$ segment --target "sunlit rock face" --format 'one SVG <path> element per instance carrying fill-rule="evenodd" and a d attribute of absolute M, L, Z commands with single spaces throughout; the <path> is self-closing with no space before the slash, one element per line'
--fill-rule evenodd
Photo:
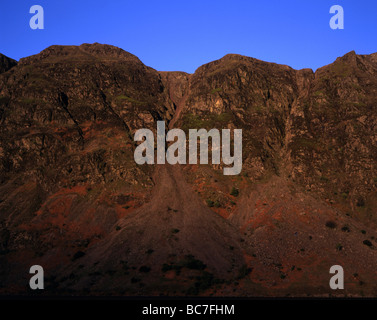
<path fill-rule="evenodd" d="M 329 295 L 329 268 L 336 263 L 347 267 L 345 294 L 377 296 L 375 287 L 377 182 L 377 122 L 376 118 L 377 82 L 377 54 L 361 55 L 351 52 L 315 72 L 309 69 L 295 70 L 289 67 L 233 54 L 199 67 L 194 74 L 179 72 L 160 72 L 144 65 L 136 56 L 116 47 L 96 43 L 77 46 L 52 46 L 36 55 L 15 61 L 0 54 L 0 294 L 28 292 L 27 272 L 32 264 L 43 265 L 46 276 L 46 294 L 168 295 L 284 296 Z M 157 121 L 164 121 L 167 129 L 180 128 L 187 134 L 189 129 L 242 129 L 242 172 L 236 176 L 223 176 L 224 165 L 137 165 L 134 159 L 134 133 L 143 127 L 156 133 Z"/>

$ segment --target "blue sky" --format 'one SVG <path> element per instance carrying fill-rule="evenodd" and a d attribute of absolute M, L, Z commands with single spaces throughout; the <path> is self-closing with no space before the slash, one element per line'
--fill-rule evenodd
<path fill-rule="evenodd" d="M 138 56 L 145 64 L 161 71 L 184 71 L 192 73 L 202 64 L 218 59 L 228 53 L 236 53 L 257 58 L 262 60 L 289 65 L 296 69 L 308 67 L 314 69 L 330 63 L 338 57 L 352 50 L 359 54 L 369 54 L 377 51 L 377 0 L 293 0 L 247 1 L 200 0 L 181 1 L 161 0 L 157 1 L 135 0 L 131 1 L 125 0 L 63 0 L 1 0 L 0 15 L 0 52 L 15 59 L 35 54 L 53 44 L 75 45 L 97 42 L 115 45 Z M 29 26 L 29 21 L 32 16 L 29 12 L 31 5 L 40 5 L 44 8 L 45 18 L 45 30 L 32 30 Z M 345 26 L 344 30 L 332 30 L 328 24 L 332 15 L 329 12 L 331 5 L 343 5 Z"/>

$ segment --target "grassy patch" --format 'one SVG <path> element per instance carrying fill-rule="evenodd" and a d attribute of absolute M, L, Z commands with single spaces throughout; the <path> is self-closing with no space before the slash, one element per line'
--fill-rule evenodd
<path fill-rule="evenodd" d="M 301 150 L 313 150 L 317 152 L 320 152 L 324 150 L 319 142 L 312 139 L 307 138 L 303 137 L 297 137 L 293 139 L 293 141 L 288 145 L 291 149 L 293 154 L 295 154 Z"/>
<path fill-rule="evenodd" d="M 216 88 L 211 90 L 211 94 L 215 94 L 215 93 L 223 91 L 222 90 L 222 88 Z"/>
<path fill-rule="evenodd" d="M 225 123 L 226 124 L 232 121 L 233 115 L 229 113 L 223 113 L 219 114 L 198 115 L 192 114 L 185 114 L 182 119 L 182 128 L 187 134 L 189 129 L 199 129 L 203 128 L 206 129 L 210 129 L 219 127 L 223 128 Z"/>
<path fill-rule="evenodd" d="M 214 203 L 214 207 L 218 208 L 221 207 L 221 204 L 217 199 Z"/>
<path fill-rule="evenodd" d="M 120 95 L 115 98 L 118 101 L 123 101 L 125 100 L 134 104 L 136 104 L 141 105 L 145 103 L 141 101 L 139 101 L 137 100 L 127 96 L 123 95 Z"/>
<path fill-rule="evenodd" d="M 349 65 L 343 62 L 335 62 L 331 67 L 332 72 L 335 73 L 336 76 L 342 77 L 346 77 L 350 75 L 351 75 L 352 71 L 351 67 L 347 66 Z"/>
<path fill-rule="evenodd" d="M 233 187 L 230 193 L 230 195 L 237 197 L 239 194 L 239 190 L 237 188 Z"/>
<path fill-rule="evenodd" d="M 206 202 L 209 208 L 210 207 L 214 207 L 214 201 L 213 201 L 209 199 L 207 199 Z"/>

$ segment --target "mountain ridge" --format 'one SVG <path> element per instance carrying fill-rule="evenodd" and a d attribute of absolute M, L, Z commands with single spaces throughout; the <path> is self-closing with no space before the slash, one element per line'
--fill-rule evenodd
<path fill-rule="evenodd" d="M 49 55 L 53 53 L 58 54 L 62 54 L 63 49 L 72 49 L 76 48 L 84 51 L 90 49 L 94 54 L 96 48 L 98 54 L 99 53 L 105 54 L 108 56 L 118 57 L 122 56 L 128 58 L 141 62 L 140 59 L 131 53 L 119 47 L 107 44 L 103 44 L 97 42 L 93 43 L 84 43 L 80 45 L 52 45 L 43 50 L 39 53 L 29 56 L 21 58 L 18 62 L 22 62 L 29 61 L 31 57 L 40 59 L 44 59 Z M 294 68 L 288 65 L 277 63 L 279 62 L 269 62 L 256 58 L 248 56 L 235 53 L 229 53 L 218 59 L 206 63 L 198 67 L 197 69 L 208 64 L 222 60 L 240 59 L 241 60 L 252 60 L 272 64 L 278 65 L 290 68 L 297 71 L 302 70 L 311 70 L 315 72 L 313 69 L 309 68 L 294 69 Z M 361 56 L 371 56 L 372 58 L 377 56 L 377 52 L 369 54 L 356 54 L 355 50 L 351 50 L 343 55 L 336 58 L 334 62 L 338 59 L 352 55 Z M 185 72 L 177 70 L 178 71 L 158 71 L 161 72 Z M 324 64 L 324 66 L 317 68 L 317 70 L 323 67 L 328 66 Z M 16 60 L 6 57 L 16 62 Z M 192 72 L 187 74 L 193 74 Z M 108 54 L 111 52 L 113 54 Z M 3 55 L 3 53 L 2 56 L 7 57 Z"/>
<path fill-rule="evenodd" d="M 201 66 L 192 74 L 181 72 L 161 72 L 146 66 L 136 57 L 119 48 L 97 44 L 77 46 L 52 46 L 35 56 L 27 57 L 0 74 L 0 247 L 0 294 L 27 293 L 24 271 L 33 264 L 45 266 L 47 294 L 153 295 L 284 296 L 328 296 L 333 293 L 328 287 L 330 265 L 341 264 L 348 269 L 346 294 L 376 296 L 374 262 L 376 258 L 377 154 L 376 120 L 377 86 L 377 67 L 375 55 L 357 55 L 352 52 L 317 70 L 293 68 L 233 54 Z M 134 147 L 133 134 L 140 128 L 156 129 L 156 121 L 164 120 L 169 128 L 191 129 L 238 128 L 243 130 L 243 169 L 239 177 L 222 176 L 222 165 L 136 165 L 133 156 Z"/>

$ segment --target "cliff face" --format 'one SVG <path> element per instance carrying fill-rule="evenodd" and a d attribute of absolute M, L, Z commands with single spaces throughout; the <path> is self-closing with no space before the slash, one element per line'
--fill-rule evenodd
<path fill-rule="evenodd" d="M 248 176 L 251 181 L 257 181 L 270 174 L 286 177 L 297 183 L 308 191 L 318 193 L 322 199 L 348 206 L 353 210 L 362 203 L 367 215 L 373 215 L 376 184 L 376 117 L 375 113 L 376 99 L 376 55 L 357 55 L 353 51 L 333 63 L 318 70 L 315 74 L 310 70 L 294 70 L 288 67 L 264 62 L 236 55 L 228 55 L 221 59 L 200 67 L 190 78 L 189 92 L 178 124 L 184 128 L 199 127 L 224 127 L 243 128 L 244 163 L 243 174 Z"/>
<path fill-rule="evenodd" d="M 6 72 L 7 71 L 16 65 L 17 65 L 17 61 L 14 60 L 2 54 L 0 54 L 0 73 Z"/>
<path fill-rule="evenodd" d="M 375 241 L 377 170 L 376 102 L 377 98 L 377 55 L 357 55 L 351 52 L 315 72 L 308 69 L 301 70 L 232 54 L 200 67 L 191 75 L 181 72 L 159 72 L 143 64 L 137 57 L 116 47 L 96 43 L 77 46 L 51 46 L 37 55 L 21 59 L 19 63 L 0 55 L 0 267 L 0 290 L 5 293 L 26 291 L 27 284 L 20 275 L 32 264 L 42 264 L 48 271 L 47 285 L 50 293 L 160 294 L 283 295 L 328 294 L 328 271 L 331 265 L 343 263 L 353 268 L 346 280 L 354 284 L 348 293 L 358 295 L 362 291 L 375 296 Z M 133 158 L 133 133 L 140 128 L 156 129 L 156 120 L 165 120 L 169 128 L 238 128 L 243 129 L 243 170 L 239 177 L 223 177 L 221 166 L 137 166 Z"/>

